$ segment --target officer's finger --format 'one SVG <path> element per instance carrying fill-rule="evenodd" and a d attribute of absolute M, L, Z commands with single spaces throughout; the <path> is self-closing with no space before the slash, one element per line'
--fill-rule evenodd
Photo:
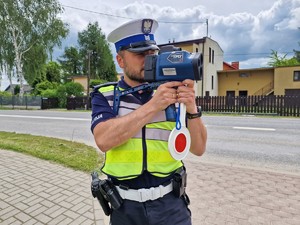
<path fill-rule="evenodd" d="M 169 82 L 162 84 L 164 86 L 170 88 L 175 87 L 182 86 L 182 82 L 176 81 L 172 81 L 170 82 Z"/>
<path fill-rule="evenodd" d="M 194 81 L 189 79 L 187 79 L 185 80 L 181 83 L 188 87 L 190 87 L 190 88 L 194 86 Z"/>

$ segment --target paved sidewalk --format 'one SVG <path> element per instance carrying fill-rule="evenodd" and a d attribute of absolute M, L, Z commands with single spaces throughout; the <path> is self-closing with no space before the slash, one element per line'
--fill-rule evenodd
<path fill-rule="evenodd" d="M 186 165 L 188 170 L 188 193 L 192 203 L 190 207 L 193 213 L 193 225 L 221 225 L 226 224 L 233 225 L 262 224 L 279 225 L 300 224 L 300 175 L 292 175 L 241 168 L 188 161 Z M 92 224 L 105 225 L 104 218 L 97 201 L 92 198 L 90 191 L 90 178 L 89 174 L 76 171 L 26 155 L 10 151 L 0 150 L 0 224 L 63 224 Z"/>

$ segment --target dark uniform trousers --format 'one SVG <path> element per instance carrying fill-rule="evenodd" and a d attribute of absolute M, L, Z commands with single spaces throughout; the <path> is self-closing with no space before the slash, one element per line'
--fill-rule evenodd
<path fill-rule="evenodd" d="M 173 193 L 169 193 L 162 198 L 152 201 L 149 201 L 141 203 L 139 202 L 128 200 L 124 200 L 123 204 L 118 210 L 114 210 L 111 215 L 110 222 L 111 225 L 191 225 L 191 213 L 183 199 L 175 197 Z"/>

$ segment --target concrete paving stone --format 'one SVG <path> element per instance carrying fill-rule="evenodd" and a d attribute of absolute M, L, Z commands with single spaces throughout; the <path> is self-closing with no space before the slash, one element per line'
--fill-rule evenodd
<path fill-rule="evenodd" d="M 52 202 L 46 199 L 42 199 L 44 200 L 39 203 L 48 208 L 51 208 L 55 206 L 56 205 Z"/>
<path fill-rule="evenodd" d="M 40 214 L 41 214 L 49 208 L 46 207 L 41 205 L 41 206 L 34 211 L 33 211 L 30 213 L 28 214 L 31 215 L 33 217 L 35 217 Z"/>
<path fill-rule="evenodd" d="M 25 225 L 34 225 L 41 224 L 41 223 L 33 218 L 31 218 L 31 219 L 27 221 L 24 223 L 22 224 Z"/>
<path fill-rule="evenodd" d="M 300 211 L 299 208 L 289 207 L 285 207 L 287 208 L 282 208 L 281 211 L 284 212 L 294 215 L 300 215 Z"/>
<path fill-rule="evenodd" d="M 80 214 L 77 213 L 70 210 L 68 210 L 63 213 L 63 214 L 72 219 L 73 220 L 74 220 L 79 217 L 80 217 Z"/>
<path fill-rule="evenodd" d="M 75 205 L 80 204 L 78 203 L 83 203 L 86 198 L 83 197 L 77 194 L 78 195 L 74 195 L 66 199 L 66 201 L 71 202 Z"/>
<path fill-rule="evenodd" d="M 62 201 L 61 201 L 59 205 L 65 208 L 69 209 L 73 209 L 74 206 L 75 205 L 71 203 L 64 200 Z"/>
<path fill-rule="evenodd" d="M 72 223 L 72 219 L 67 217 L 68 218 L 66 218 L 58 223 L 57 225 L 67 225 Z"/>
<path fill-rule="evenodd" d="M 13 212 L 17 210 L 12 206 L 9 205 L 7 208 L 0 210 L 0 219 L 4 219 L 5 215 L 7 217 L 6 215 L 10 213 L 11 212 Z"/>
<path fill-rule="evenodd" d="M 9 204 L 8 204 L 4 201 L 1 199 L 1 193 L 0 196 L 0 213 L 1 211 L 1 210 L 5 209 L 9 207 Z"/>
<path fill-rule="evenodd" d="M 286 219 L 284 220 L 285 224 L 290 225 L 299 225 L 300 224 L 300 220 L 290 219 Z"/>
<path fill-rule="evenodd" d="M 35 219 L 45 224 L 47 224 L 53 219 L 47 215 L 43 214 L 45 213 L 41 213 L 37 215 L 36 214 Z"/>
<path fill-rule="evenodd" d="M 86 215 L 84 214 L 90 210 L 92 208 L 88 206 L 85 204 L 81 204 L 83 205 L 79 205 L 79 207 L 76 207 L 77 205 L 73 208 L 72 209 L 78 213 L 84 215 Z"/>
<path fill-rule="evenodd" d="M 21 221 L 19 221 L 15 218 L 13 217 L 9 217 L 8 219 L 1 221 L 1 225 L 13 225 L 11 224 L 16 225 L 14 224 L 18 225 L 16 224 L 21 224 Z"/>
<path fill-rule="evenodd" d="M 14 208 L 15 207 L 20 210 L 23 211 L 24 211 L 30 207 L 30 206 L 27 205 L 22 202 L 17 202 L 19 203 L 14 204 Z"/>
<path fill-rule="evenodd" d="M 186 165 L 188 173 L 188 184 L 187 191 L 191 200 L 192 219 L 194 225 L 216 224 L 220 225 L 225 224 L 251 224 L 255 225 L 262 224 L 273 224 L 277 223 L 281 225 L 290 224 L 300 224 L 298 214 L 300 202 L 300 176 L 252 169 L 190 161 L 186 161 Z M 1 183 L 0 204 L 4 202 L 9 210 L 0 207 L 0 224 L 6 221 L 23 222 L 13 217 L 17 214 L 23 212 L 30 217 L 29 221 L 39 224 L 76 224 L 108 225 L 108 218 L 104 216 L 96 199 L 92 198 L 90 190 L 90 174 L 84 173 L 18 153 L 0 150 L 0 177 Z M 38 219 L 47 216 L 50 221 Z M 12 194 L 21 201 L 11 198 Z M 7 202 L 8 197 L 14 204 Z M 15 183 L 23 185 L 10 185 Z M 4 220 L 3 215 L 8 215 Z M 11 186 L 11 190 L 6 189 Z"/>
<path fill-rule="evenodd" d="M 70 209 L 64 209 L 66 208 L 59 207 L 59 208 L 54 211 L 53 211 L 49 213 L 47 212 L 49 211 L 45 211 L 44 213 L 52 218 L 56 218 L 61 215 L 66 211 Z"/>
<path fill-rule="evenodd" d="M 54 205 L 50 207 L 44 211 L 44 215 L 45 214 L 53 218 L 57 217 L 59 215 L 64 212 L 65 208 L 64 210 L 61 206 L 57 205 Z M 57 214 L 56 212 L 61 212 Z"/>
<path fill-rule="evenodd" d="M 81 216 L 77 218 L 71 223 L 74 224 L 79 224 L 77 225 L 81 224 L 80 225 L 84 224 L 88 224 L 92 225 L 93 223 L 93 221 L 87 219 L 87 218 Z"/>
<path fill-rule="evenodd" d="M 16 218 L 23 223 L 24 223 L 32 218 L 28 215 L 22 212 L 19 213 L 14 216 Z"/>
<path fill-rule="evenodd" d="M 50 225 L 57 225 L 58 224 L 65 219 L 66 219 L 66 216 L 64 215 L 60 215 L 56 217 L 47 223 Z"/>

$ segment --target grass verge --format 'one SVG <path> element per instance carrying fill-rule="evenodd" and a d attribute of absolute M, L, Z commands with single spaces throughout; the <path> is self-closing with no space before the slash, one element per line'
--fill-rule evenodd
<path fill-rule="evenodd" d="M 103 161 L 103 156 L 94 148 L 81 143 L 74 142 L 61 139 L 47 137 L 41 136 L 36 136 L 28 134 L 18 134 L 14 132 L 0 132 L 0 149 L 11 150 L 18 152 L 23 153 L 42 159 L 57 163 L 67 167 L 85 172 L 90 172 L 99 168 L 99 166 Z"/>

